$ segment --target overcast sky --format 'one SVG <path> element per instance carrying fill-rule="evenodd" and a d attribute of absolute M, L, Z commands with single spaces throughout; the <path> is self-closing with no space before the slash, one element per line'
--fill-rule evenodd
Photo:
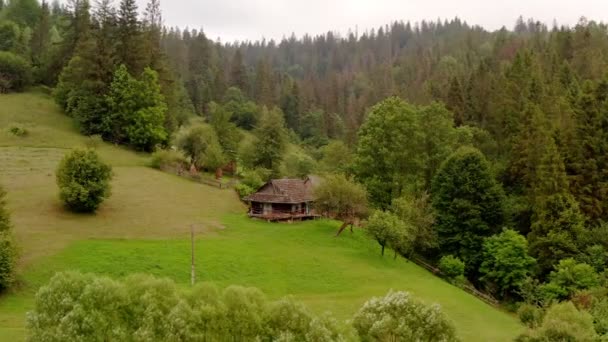
<path fill-rule="evenodd" d="M 303 0 L 161 0 L 165 25 L 195 28 L 203 28 L 209 38 L 215 39 L 220 38 L 223 42 L 237 40 L 256 40 L 263 37 L 277 39 L 295 33 L 298 37 L 306 33 L 315 34 L 331 31 L 344 33 L 351 29 L 359 28 L 359 32 L 398 20 L 415 22 L 423 19 L 452 18 L 457 16 L 471 24 L 476 24 L 492 30 L 505 26 L 512 28 L 518 16 L 531 17 L 551 25 L 554 20 L 561 24 L 574 25 L 581 16 L 600 21 L 608 21 L 608 0 Z M 139 0 L 142 10 L 147 1 Z"/>

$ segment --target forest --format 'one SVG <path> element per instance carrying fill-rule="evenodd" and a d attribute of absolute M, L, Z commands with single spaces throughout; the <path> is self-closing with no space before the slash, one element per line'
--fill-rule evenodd
<path fill-rule="evenodd" d="M 491 32 L 459 19 L 413 22 L 398 21 L 362 32 L 334 33 L 269 40 L 222 43 L 208 39 L 203 30 L 164 26 L 158 0 L 150 0 L 145 8 L 138 8 L 134 0 L 110 1 L 70 0 L 66 3 L 31 0 L 0 0 L 0 92 L 19 92 L 35 85 L 49 91 L 62 110 L 76 121 L 82 134 L 150 153 L 159 169 L 180 168 L 232 174 L 241 180 L 235 189 L 244 197 L 271 178 L 324 174 L 328 181 L 318 192 L 320 209 L 347 224 L 361 224 L 381 246 L 407 258 L 415 258 L 436 266 L 456 286 L 471 286 L 499 300 L 503 306 L 517 312 L 530 330 L 521 340 L 541 341 L 548 330 L 542 316 L 560 310 L 593 323 L 594 334 L 608 336 L 608 47 L 608 25 L 583 18 L 573 27 L 546 24 L 521 17 L 511 27 Z"/>

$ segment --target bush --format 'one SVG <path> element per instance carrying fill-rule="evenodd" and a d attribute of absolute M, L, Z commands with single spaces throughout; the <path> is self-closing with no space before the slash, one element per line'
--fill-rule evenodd
<path fill-rule="evenodd" d="M 15 241 L 10 231 L 0 232 L 0 293 L 11 287 L 15 280 L 15 271 L 17 259 L 17 253 Z"/>
<path fill-rule="evenodd" d="M 236 184 L 234 188 L 237 192 L 238 193 L 240 198 L 243 198 L 248 196 L 256 192 L 256 189 L 253 188 L 245 184 L 239 183 L 240 184 Z"/>
<path fill-rule="evenodd" d="M 122 281 L 115 281 L 108 278 L 69 272 L 56 274 L 48 285 L 41 287 L 36 296 L 34 310 L 28 314 L 27 321 L 29 340 L 36 341 L 214 341 L 343 341 L 344 337 L 332 319 L 316 317 L 305 308 L 288 298 L 271 303 L 258 289 L 231 286 L 221 291 L 211 284 L 199 284 L 191 291 L 182 291 L 170 280 L 141 275 L 131 276 Z"/>
<path fill-rule="evenodd" d="M 447 255 L 442 257 L 439 262 L 438 266 L 441 272 L 446 278 L 447 280 L 456 285 L 463 285 L 465 280 L 464 275 L 465 267 L 465 263 L 458 258 L 451 255 Z"/>
<path fill-rule="evenodd" d="M 60 198 L 69 209 L 76 212 L 93 212 L 97 209 L 104 199 L 110 196 L 110 181 L 112 177 L 111 167 L 102 162 L 96 152 L 89 150 L 77 150 L 66 155 L 59 165 L 57 172 L 57 181 L 60 191 Z"/>
<path fill-rule="evenodd" d="M 525 325 L 530 328 L 535 328 L 539 326 L 542 322 L 544 311 L 539 307 L 534 305 L 528 304 L 522 304 L 517 311 L 518 316 L 521 322 Z"/>
<path fill-rule="evenodd" d="M 541 286 L 545 301 L 552 300 L 561 300 L 568 299 L 578 291 L 590 289 L 600 285 L 600 280 L 598 275 L 593 267 L 584 263 L 578 263 L 572 258 L 560 260 L 560 262 L 550 274 L 550 282 Z"/>
<path fill-rule="evenodd" d="M 10 133 L 18 137 L 23 137 L 28 135 L 29 134 L 28 130 L 20 126 L 12 126 L 9 130 Z"/>
<path fill-rule="evenodd" d="M 101 135 L 93 135 L 89 136 L 85 143 L 85 146 L 90 149 L 96 149 L 100 147 L 102 145 L 103 141 Z"/>
<path fill-rule="evenodd" d="M 0 293 L 11 286 L 14 281 L 16 260 L 17 256 L 15 244 L 11 232 L 11 226 L 9 213 L 6 209 L 5 198 L 6 193 L 4 191 L 2 187 L 0 187 Z"/>
<path fill-rule="evenodd" d="M 177 173 L 181 172 L 183 170 L 187 170 L 188 166 L 188 163 L 186 159 L 180 152 L 172 150 L 156 150 L 152 155 L 149 166 L 153 168 L 168 172 Z"/>
<path fill-rule="evenodd" d="M 595 341 L 597 337 L 593 324 L 593 320 L 590 314 L 586 312 L 577 310 L 575 306 L 570 302 L 565 302 L 551 306 L 548 310 L 541 325 L 537 329 L 532 329 L 517 338 L 518 341 L 566 341 L 589 342 Z"/>
<path fill-rule="evenodd" d="M 362 341 L 457 341 L 455 329 L 453 325 L 447 318 L 438 305 L 428 306 L 416 300 L 407 292 L 390 292 L 383 298 L 373 298 L 365 303 L 354 316 L 353 325 Z"/>
<path fill-rule="evenodd" d="M 4 93 L 12 91 L 22 91 L 31 81 L 31 67 L 25 59 L 12 53 L 4 51 L 0 51 L 0 93 Z"/>

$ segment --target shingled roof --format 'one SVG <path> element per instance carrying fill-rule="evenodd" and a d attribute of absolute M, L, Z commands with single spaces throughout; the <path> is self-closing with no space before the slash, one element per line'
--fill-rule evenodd
<path fill-rule="evenodd" d="M 312 181 L 308 178 L 304 180 L 298 179 L 275 179 L 268 182 L 264 185 L 255 193 L 244 198 L 244 200 L 249 202 L 272 203 L 276 203 L 295 204 L 313 201 Z"/>

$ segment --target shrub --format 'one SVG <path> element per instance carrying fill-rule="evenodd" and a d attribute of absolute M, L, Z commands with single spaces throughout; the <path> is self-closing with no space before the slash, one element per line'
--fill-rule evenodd
<path fill-rule="evenodd" d="M 344 337 L 333 320 L 314 316 L 304 307 L 288 298 L 271 303 L 258 289 L 231 286 L 222 291 L 209 284 L 199 284 L 191 291 L 182 291 L 170 280 L 141 275 L 130 276 L 123 281 L 115 281 L 108 278 L 70 272 L 56 274 L 47 285 L 42 287 L 36 295 L 34 310 L 28 314 L 27 321 L 29 340 L 36 341 L 214 341 L 343 341 Z"/>
<path fill-rule="evenodd" d="M 11 233 L 11 226 L 9 213 L 6 209 L 5 198 L 4 200 L 6 194 L 2 187 L 0 187 L 0 292 L 10 287 L 14 281 L 16 260 L 17 258 L 15 243 Z"/>
<path fill-rule="evenodd" d="M 447 255 L 442 257 L 439 262 L 438 266 L 441 272 L 446 278 L 447 280 L 456 285 L 463 285 L 465 280 L 464 275 L 465 267 L 465 263 L 458 258 L 451 255 Z"/>
<path fill-rule="evenodd" d="M 578 291 L 592 288 L 600 285 L 599 277 L 594 268 L 588 264 L 582 263 L 578 263 L 571 258 L 561 260 L 550 275 L 550 282 L 541 286 L 545 300 L 563 300 L 569 298 Z"/>
<path fill-rule="evenodd" d="M 15 241 L 10 231 L 0 231 L 0 292 L 1 292 L 11 287 L 15 280 L 15 270 L 17 258 L 17 253 Z"/>
<path fill-rule="evenodd" d="M 12 91 L 22 91 L 31 81 L 31 67 L 25 59 L 12 53 L 4 51 L 0 51 L 0 93 L 4 93 Z"/>
<path fill-rule="evenodd" d="M 552 306 L 548 309 L 541 325 L 537 329 L 532 329 L 517 338 L 518 341 L 566 341 L 589 342 L 595 341 L 597 337 L 593 324 L 593 320 L 590 314 L 586 312 L 577 310 L 575 306 L 570 302 L 564 302 Z"/>
<path fill-rule="evenodd" d="M 20 126 L 12 126 L 9 130 L 10 133 L 18 137 L 23 137 L 28 135 L 29 134 L 28 130 Z"/>
<path fill-rule="evenodd" d="M 76 150 L 66 155 L 61 162 L 57 171 L 57 181 L 60 191 L 60 198 L 69 209 L 76 212 L 93 212 L 97 209 L 104 199 L 110 196 L 110 181 L 112 177 L 112 171 L 110 166 L 103 163 L 95 151 L 89 150 Z"/>
<path fill-rule="evenodd" d="M 180 172 L 187 169 L 188 162 L 184 156 L 180 152 L 172 150 L 156 150 L 152 155 L 150 162 L 150 167 L 164 171 L 175 173 L 179 173 Z"/>
<path fill-rule="evenodd" d="M 535 305 L 527 304 L 522 304 L 517 311 L 518 316 L 521 322 L 530 328 L 535 328 L 542 323 L 543 315 L 543 310 L 539 307 Z"/>
<path fill-rule="evenodd" d="M 96 149 L 100 147 L 102 145 L 103 141 L 101 135 L 92 135 L 88 137 L 88 138 L 85 142 L 85 146 L 90 149 Z"/>
<path fill-rule="evenodd" d="M 604 297 L 602 298 L 596 298 L 593 303 L 590 312 L 593 317 L 595 330 L 600 335 L 608 337 L 608 298 Z"/>
<path fill-rule="evenodd" d="M 428 306 L 416 300 L 407 292 L 389 292 L 384 298 L 373 298 L 365 303 L 354 316 L 353 325 L 362 341 L 457 341 L 454 325 L 447 318 L 438 305 Z"/>
<path fill-rule="evenodd" d="M 256 192 L 256 189 L 253 188 L 245 184 L 239 183 L 240 184 L 236 184 L 234 188 L 237 192 L 238 193 L 240 198 L 243 198 L 252 194 Z"/>

